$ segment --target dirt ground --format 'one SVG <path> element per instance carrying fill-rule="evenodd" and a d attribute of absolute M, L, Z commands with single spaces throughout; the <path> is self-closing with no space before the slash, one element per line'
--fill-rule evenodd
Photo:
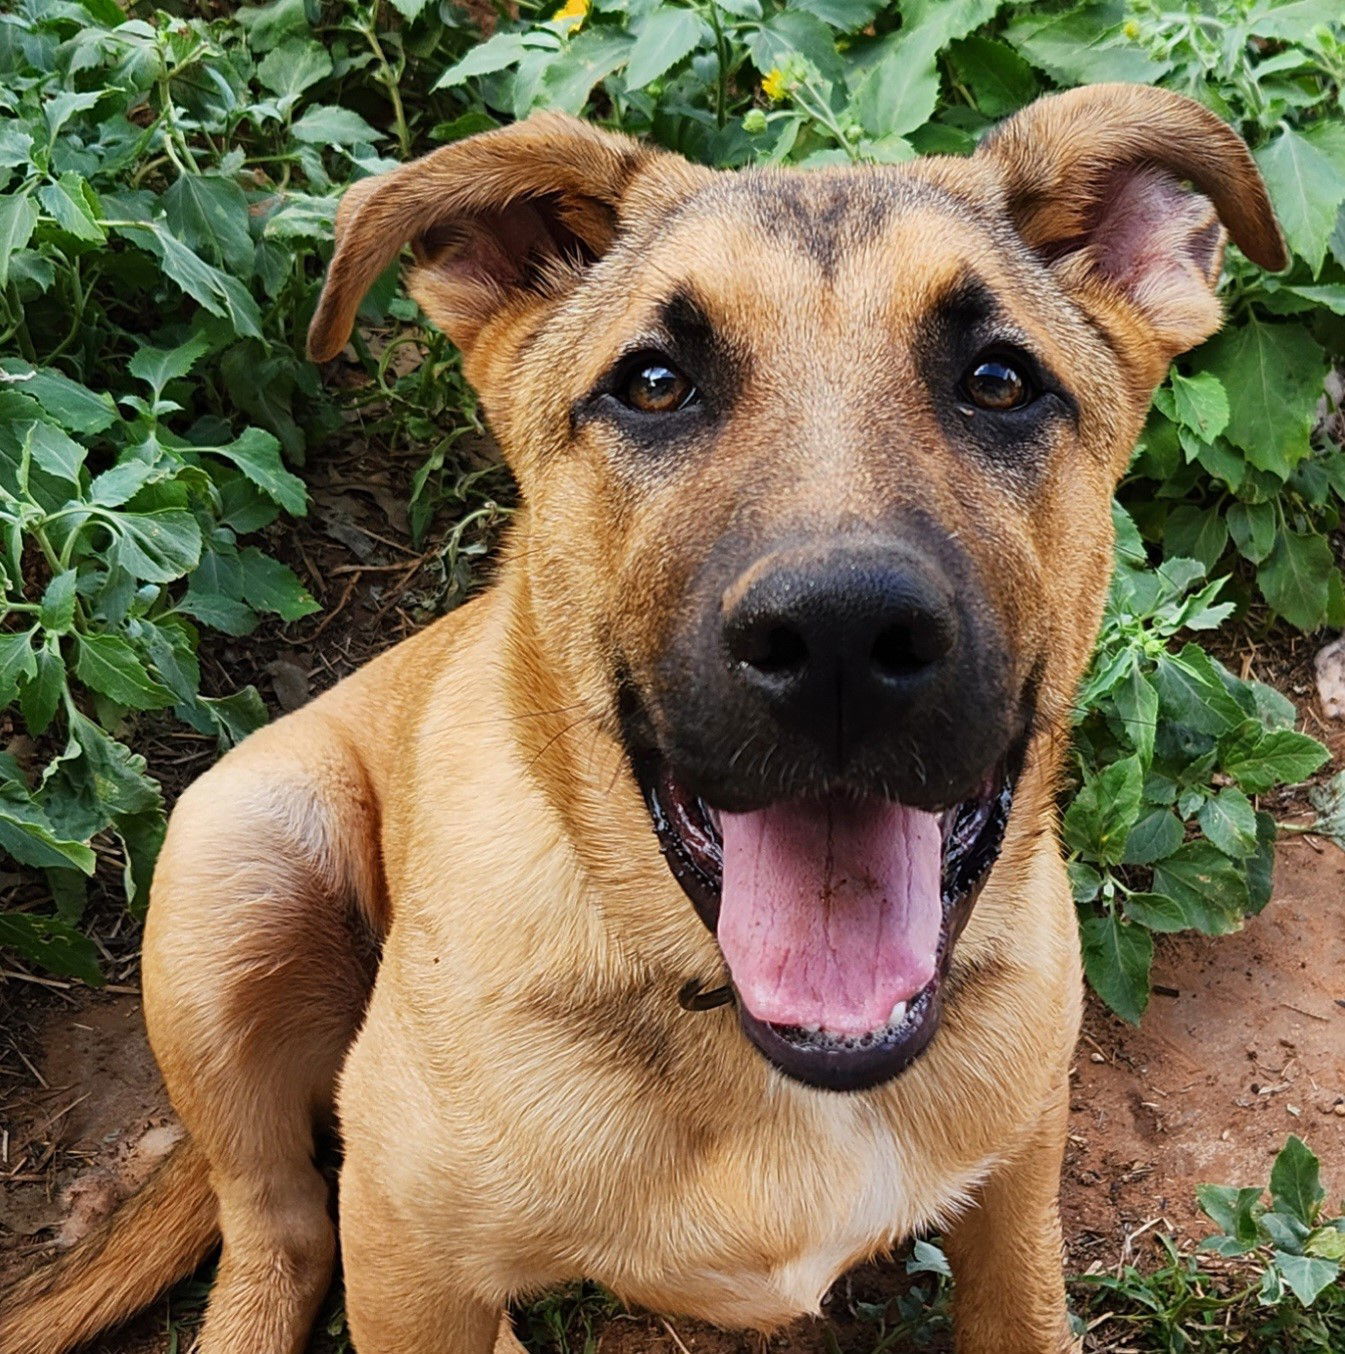
<path fill-rule="evenodd" d="M 1320 1156 L 1333 1201 L 1345 1194 L 1345 852 L 1311 837 L 1295 837 L 1280 846 L 1274 902 L 1236 937 L 1160 939 L 1150 1011 L 1137 1031 L 1091 1003 L 1074 1070 L 1071 1131 L 1062 1198 L 1070 1268 L 1075 1273 L 1144 1258 L 1160 1230 L 1194 1242 L 1212 1230 L 1193 1205 L 1197 1183 L 1261 1184 L 1287 1134 L 1300 1133 Z M 111 900 L 99 936 L 108 958 L 109 989 L 96 993 L 0 963 L 0 1286 L 52 1253 L 63 1237 L 101 1215 L 151 1170 L 177 1132 L 144 1038 L 136 986 L 135 934 Z M 290 709 L 425 621 L 461 583 L 443 552 L 408 545 L 404 504 L 411 465 L 354 452 L 308 471 L 315 509 L 300 531 L 278 534 L 272 545 L 304 575 L 326 611 L 284 633 L 272 626 L 246 641 L 219 640 L 204 653 L 204 667 L 224 692 L 251 674 L 275 710 Z M 870 1268 L 841 1282 L 825 1322 L 803 1323 L 769 1342 L 631 1315 L 601 1321 L 596 1340 L 603 1354 L 763 1354 L 767 1346 L 789 1354 L 873 1349 L 874 1331 L 855 1327 L 856 1302 L 883 1300 L 902 1286 L 901 1264 Z M 1305 711 L 1305 726 L 1332 745 L 1336 768 L 1345 765 L 1345 720 L 1327 718 L 1314 697 L 1310 645 L 1301 639 L 1265 655 L 1249 647 L 1242 665 L 1287 690 Z M 189 1330 L 204 1288 L 187 1284 L 125 1329 L 90 1346 L 98 1354 L 165 1354 L 177 1348 L 176 1320 Z M 165 725 L 150 755 L 171 796 L 214 757 L 212 746 Z M 30 887 L 13 877 L 0 877 L 0 893 Z M 329 1351 L 334 1342 L 320 1332 L 313 1349 Z M 1279 815 L 1293 817 L 1295 804 L 1273 805 Z"/>

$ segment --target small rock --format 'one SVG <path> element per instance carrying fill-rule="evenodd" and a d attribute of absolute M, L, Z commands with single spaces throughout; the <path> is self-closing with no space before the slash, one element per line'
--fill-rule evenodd
<path fill-rule="evenodd" d="M 282 709 L 288 712 L 300 708 L 310 700 L 311 688 L 307 673 L 294 663 L 281 659 L 265 665 L 263 670 L 271 677 L 276 698 Z"/>
<path fill-rule="evenodd" d="M 1320 649 L 1314 661 L 1318 691 L 1325 716 L 1334 719 L 1345 719 L 1345 634 Z"/>

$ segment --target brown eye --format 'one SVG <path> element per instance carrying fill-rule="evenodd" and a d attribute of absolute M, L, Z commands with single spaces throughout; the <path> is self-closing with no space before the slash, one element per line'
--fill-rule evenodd
<path fill-rule="evenodd" d="M 697 395 L 696 388 L 686 376 L 665 362 L 652 360 L 636 364 L 617 391 L 618 398 L 629 407 L 643 413 L 658 414 L 674 412 L 691 403 Z"/>
<path fill-rule="evenodd" d="M 965 376 L 962 383 L 966 395 L 972 403 L 983 409 L 999 412 L 1014 410 L 1030 402 L 1033 392 L 1029 379 L 1013 361 L 1005 357 L 994 356 L 984 358 L 977 362 Z"/>

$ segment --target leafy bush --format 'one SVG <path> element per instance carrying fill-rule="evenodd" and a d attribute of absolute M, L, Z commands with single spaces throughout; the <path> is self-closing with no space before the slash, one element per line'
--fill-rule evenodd
<path fill-rule="evenodd" d="M 292 571 L 244 538 L 308 506 L 304 483 L 288 468 L 337 427 L 339 414 L 301 350 L 340 184 L 389 166 L 372 147 L 386 137 L 356 111 L 373 93 L 394 99 L 394 129 L 404 151 L 411 148 L 397 84 L 415 65 L 399 34 L 375 32 L 371 9 L 345 9 L 315 42 L 302 6 L 286 2 L 215 24 L 161 14 L 129 19 L 112 0 L 33 4 L 0 18 L 0 179 L 0 308 L 6 357 L 0 361 L 0 519 L 6 619 L 0 638 L 0 706 L 12 706 L 42 751 L 38 767 L 0 757 L 0 846 L 21 864 L 46 870 L 57 913 L 0 915 L 0 937 L 52 969 L 97 981 L 96 950 L 76 929 L 95 858 L 90 841 L 110 829 L 123 845 L 127 900 L 140 907 L 163 829 L 163 799 L 142 758 L 119 740 L 139 713 L 166 709 L 227 746 L 266 719 L 255 689 L 203 697 L 196 651 L 202 626 L 243 636 L 268 613 L 290 622 L 318 608 Z M 422 24 L 422 50 L 471 41 L 466 27 Z M 390 277 L 369 314 L 392 297 Z M 393 303 L 404 320 L 415 308 Z"/>
<path fill-rule="evenodd" d="M 1315 740 L 1296 731 L 1293 703 L 1265 684 L 1241 680 L 1194 642 L 1172 650 L 1178 635 L 1212 630 L 1233 611 L 1233 602 L 1218 600 L 1229 580 L 1208 580 L 1202 562 L 1175 557 L 1152 567 L 1135 526 L 1117 504 L 1117 562 L 1094 663 L 1080 691 L 1075 749 L 1082 779 L 1062 822 L 1076 900 L 1080 905 L 1085 968 L 1091 984 L 1114 1010 L 1136 1023 L 1147 1006 L 1154 933 L 1193 930 L 1212 936 L 1232 932 L 1269 902 L 1277 823 L 1249 797 L 1307 777 L 1327 762 L 1327 750 Z"/>
<path fill-rule="evenodd" d="M 119 838 L 131 905 L 139 907 L 162 827 L 161 796 L 134 742 L 161 709 L 227 744 L 264 717 L 255 691 L 202 696 L 196 654 L 202 627 L 243 635 L 269 614 L 291 621 L 316 607 L 296 577 L 250 537 L 305 509 L 304 454 L 335 431 L 341 411 L 301 352 L 341 187 L 406 156 L 545 106 L 581 112 L 717 165 L 899 161 L 924 152 L 969 153 L 986 127 L 1050 88 L 1109 78 L 1161 83 L 1193 93 L 1235 123 L 1255 148 L 1297 258 L 1284 277 L 1261 277 L 1231 250 L 1228 269 L 1229 328 L 1178 367 L 1159 395 L 1121 500 L 1122 563 L 1077 728 L 1081 794 L 1064 819 L 1091 981 L 1116 1010 L 1135 1020 L 1146 1002 L 1152 930 L 1228 931 L 1267 899 L 1274 823 L 1254 797 L 1314 771 L 1326 754 L 1292 729 L 1292 708 L 1182 640 L 1256 597 L 1299 628 L 1345 622 L 1345 592 L 1331 542 L 1345 494 L 1345 456 L 1332 440 L 1339 416 L 1319 407 L 1328 366 L 1345 352 L 1345 23 L 1334 0 L 1231 0 L 1214 19 L 1173 0 L 1003 4 L 1002 0 L 714 0 L 570 0 L 558 10 L 526 4 L 483 42 L 462 11 L 426 0 L 278 0 L 211 22 L 93 0 L 28 0 L 0 20 L 0 344 L 0 518 L 6 611 L 0 634 L 0 706 L 37 741 L 28 755 L 0 757 L 0 848 L 47 874 L 56 912 L 0 915 L 0 939 L 54 969 L 96 979 L 95 950 L 76 928 L 99 834 Z M 504 485 L 459 457 L 462 435 L 480 427 L 448 346 L 422 327 L 389 271 L 361 312 L 369 324 L 389 315 L 404 331 L 376 355 L 355 335 L 365 382 L 338 399 L 361 409 L 367 434 L 424 455 L 410 507 L 417 540 L 442 508 L 455 520 L 443 552 L 455 594 L 502 513 Z M 405 376 L 392 357 L 402 344 L 420 345 L 424 360 Z"/>

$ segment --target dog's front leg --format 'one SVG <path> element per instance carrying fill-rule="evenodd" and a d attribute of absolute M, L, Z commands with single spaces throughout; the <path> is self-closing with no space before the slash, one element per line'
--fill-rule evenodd
<path fill-rule="evenodd" d="M 428 1244 L 424 1236 L 412 1233 L 386 1216 L 375 1188 L 367 1188 L 348 1160 L 343 1172 L 341 1237 L 345 1277 L 345 1308 L 352 1344 L 357 1354 L 525 1354 L 501 1305 L 481 1300 L 455 1270 L 454 1262 L 443 1253 L 450 1248 Z"/>
<path fill-rule="evenodd" d="M 1020 1147 L 984 1183 L 974 1204 L 944 1237 L 955 1280 L 953 1307 L 956 1354 L 1060 1354 L 1075 1347 L 1068 1329 L 1062 1265 L 1062 1236 L 1057 1202 L 1068 1114 L 1067 1091 L 1062 1085 L 1061 1094 Z"/>

